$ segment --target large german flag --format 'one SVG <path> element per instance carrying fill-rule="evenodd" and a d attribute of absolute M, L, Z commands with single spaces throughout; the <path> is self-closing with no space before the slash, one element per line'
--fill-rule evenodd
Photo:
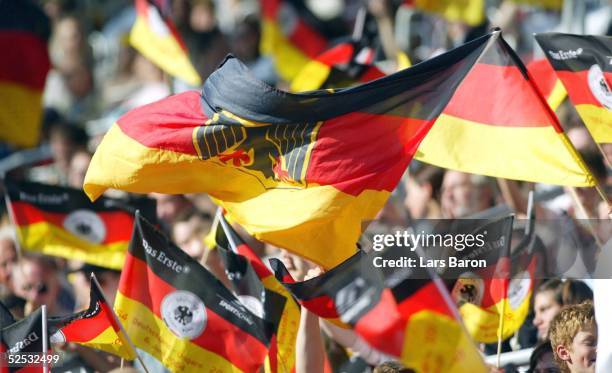
<path fill-rule="evenodd" d="M 124 202 L 104 197 L 93 203 L 80 190 L 64 187 L 25 182 L 5 180 L 11 217 L 16 227 L 21 249 L 35 251 L 49 255 L 78 260 L 103 267 L 121 270 L 125 259 L 125 255 L 131 235 L 134 220 L 132 214 L 135 209 Z M 149 199 L 140 199 L 134 206 L 148 216 L 155 217 L 155 202 Z"/>
<path fill-rule="evenodd" d="M 408 366 L 420 372 L 488 372 L 474 344 L 461 325 L 457 312 L 443 283 L 439 280 L 434 280 L 424 268 L 389 268 L 381 269 L 374 266 L 374 258 L 393 260 L 410 257 L 418 262 L 418 257 L 412 252 L 393 247 L 384 252 L 366 255 L 357 254 L 330 272 L 303 282 L 292 284 L 288 287 L 304 306 L 321 317 L 331 316 L 319 313 L 321 304 L 312 302 L 316 299 L 326 300 L 329 311 L 337 313 L 341 320 L 349 325 L 374 348 L 399 359 Z M 279 278 L 286 274 L 286 270 L 278 260 L 273 260 Z M 311 299 L 300 298 L 306 296 Z"/>
<path fill-rule="evenodd" d="M 373 51 L 367 47 L 360 47 L 358 43 L 354 42 L 344 42 L 324 52 L 306 64 L 291 82 L 291 92 L 300 92 L 321 89 L 344 87 L 349 87 L 357 84 L 364 83 L 377 79 L 386 75 L 382 71 L 372 64 L 372 58 L 365 57 L 363 62 L 357 61 L 361 54 L 365 54 L 369 53 L 373 55 Z"/>
<path fill-rule="evenodd" d="M 602 36 L 578 35 L 555 33 L 536 34 L 536 39 L 544 51 L 547 58 L 565 87 L 572 102 L 594 139 L 598 143 L 612 143 L 612 37 Z"/>
<path fill-rule="evenodd" d="M 564 87 L 562 82 L 558 79 L 556 74 L 549 62 L 544 58 L 534 60 L 527 65 L 527 69 L 534 80 L 541 93 L 548 103 L 552 110 L 556 110 L 567 96 L 567 92 Z"/>
<path fill-rule="evenodd" d="M 17 0 L 2 0 L 0 4 L 0 50 L 6 51 L 0 59 L 0 123 L 0 141 L 6 142 L 16 147 L 31 147 L 37 145 L 39 141 L 42 121 L 42 95 L 50 65 L 47 46 L 47 42 L 50 32 L 49 21 L 42 11 L 33 2 Z"/>
<path fill-rule="evenodd" d="M 264 362 L 270 342 L 269 330 L 265 321 L 252 313 L 218 280 L 202 266 L 177 247 L 151 225 L 137 215 L 133 236 L 122 274 L 115 303 L 115 309 L 135 346 L 149 353 L 172 371 L 257 372 Z"/>
<path fill-rule="evenodd" d="M 595 181 L 581 158 L 569 141 L 554 113 L 541 95 L 528 71 L 516 54 L 497 32 L 498 36 L 474 66 L 421 144 L 414 158 L 437 166 L 472 173 L 496 177 L 570 186 L 593 186 Z"/>
<path fill-rule="evenodd" d="M 455 22 L 459 22 L 467 24 L 471 26 L 477 26 L 482 24 L 486 20 L 485 15 L 485 0 L 469 0 L 471 1 L 455 0 L 436 1 L 428 0 L 405 0 L 404 4 L 408 6 L 413 7 L 419 10 L 432 13 L 437 14 L 450 21 Z"/>
<path fill-rule="evenodd" d="M 261 53 L 271 56 L 278 75 L 289 83 L 309 61 L 314 59 L 324 51 L 329 41 L 317 29 L 317 19 L 307 8 L 302 0 L 259 0 L 262 12 L 262 34 L 260 44 Z"/>
<path fill-rule="evenodd" d="M 160 3 L 152 0 L 135 0 L 136 14 L 136 19 L 130 34 L 130 44 L 143 55 L 170 75 L 176 77 L 193 86 L 201 86 L 201 79 L 190 61 L 187 49 L 169 14 L 169 7 L 162 9 L 156 4 Z"/>
<path fill-rule="evenodd" d="M 219 223 L 216 228 L 215 241 L 234 292 L 238 297 L 252 312 L 265 320 L 270 328 L 271 342 L 270 350 L 266 362 L 266 372 L 290 372 L 294 366 L 295 360 L 295 345 L 300 319 L 300 311 L 298 306 L 291 295 L 274 276 L 261 260 L 241 238 L 225 219 L 223 215 L 219 213 Z"/>
<path fill-rule="evenodd" d="M 74 342 L 92 348 L 108 352 L 129 360 L 137 359 L 136 352 L 122 330 L 111 307 L 107 302 L 102 291 L 99 287 L 92 274 L 90 296 L 90 304 L 88 309 L 66 317 L 53 317 L 48 320 L 50 340 L 53 343 Z"/>
<path fill-rule="evenodd" d="M 188 92 L 133 110 L 121 118 L 109 131 L 95 153 L 86 176 L 84 190 L 94 200 L 109 187 L 140 193 L 150 192 L 177 193 L 206 192 L 216 199 L 235 221 L 257 238 L 290 250 L 328 268 L 333 267 L 352 255 L 361 232 L 381 208 L 404 172 L 420 142 L 466 75 L 490 44 L 498 38 L 494 35 L 487 35 L 463 46 L 413 67 L 359 86 L 334 92 L 320 91 L 297 94 L 283 92 L 254 79 L 239 61 L 230 57 L 207 79 L 202 94 Z M 442 144 L 436 152 L 444 153 Z"/>

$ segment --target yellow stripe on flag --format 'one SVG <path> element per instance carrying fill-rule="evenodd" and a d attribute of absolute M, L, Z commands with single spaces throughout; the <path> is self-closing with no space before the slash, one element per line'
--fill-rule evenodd
<path fill-rule="evenodd" d="M 500 319 L 499 315 L 503 306 L 501 302 L 497 304 L 493 305 L 488 309 L 484 309 L 471 303 L 465 303 L 458 309 L 461 315 L 465 326 L 469 333 L 476 341 L 484 343 L 494 343 L 498 341 L 498 335 L 500 323 Z M 531 291 L 521 304 L 515 310 L 512 306 L 507 298 L 504 300 L 505 304 L 504 321 L 504 329 L 502 333 L 502 341 L 513 335 L 520 327 L 523 323 L 529 311 Z"/>
<path fill-rule="evenodd" d="M 134 344 L 159 360 L 165 367 L 174 372 L 237 372 L 243 372 L 237 367 L 217 354 L 202 348 L 192 343 L 187 339 L 180 338 L 171 332 L 163 321 L 155 315 L 145 306 L 117 292 L 115 304 L 115 310 Z"/>
<path fill-rule="evenodd" d="M 119 334 L 110 326 L 92 340 L 88 342 L 80 342 L 81 345 L 111 353 L 129 360 L 133 360 L 137 357 L 131 352 L 132 349 L 128 347 L 129 343 L 123 336 Z"/>
<path fill-rule="evenodd" d="M 407 326 L 401 360 L 407 366 L 415 369 L 420 372 L 471 373 L 484 373 L 488 371 L 475 345 L 463 329 L 458 321 L 433 311 L 424 310 L 418 312 L 411 316 Z"/>
<path fill-rule="evenodd" d="M 120 242 L 108 244 L 93 244 L 77 237 L 63 229 L 47 222 L 39 222 L 25 226 L 17 226 L 17 233 L 20 239 L 21 246 L 26 250 L 40 252 L 46 255 L 61 257 L 69 259 L 77 260 L 108 268 L 119 269 L 123 267 L 128 246 L 128 242 Z"/>
<path fill-rule="evenodd" d="M 328 65 L 316 60 L 312 60 L 305 65 L 293 80 L 292 79 L 290 90 L 293 92 L 302 92 L 320 89 L 328 77 L 331 69 Z"/>
<path fill-rule="evenodd" d="M 277 23 L 269 20 L 262 20 L 262 35 L 260 43 L 260 48 L 262 53 L 272 56 L 276 70 L 279 74 L 281 78 L 290 83 L 298 74 L 302 68 L 311 60 L 296 47 L 288 41 Z"/>
<path fill-rule="evenodd" d="M 21 147 L 31 147 L 38 144 L 40 135 L 40 129 L 42 122 L 42 95 L 40 91 L 34 90 L 21 85 L 5 81 L 0 83 L 0 141 L 15 145 Z"/>
<path fill-rule="evenodd" d="M 554 86 L 547 100 L 548 103 L 554 112 L 560 105 L 567 96 L 567 92 L 561 81 L 557 79 Z"/>
<path fill-rule="evenodd" d="M 191 63 L 186 52 L 170 32 L 166 34 L 162 35 L 155 32 L 143 17 L 138 16 L 130 33 L 130 44 L 135 48 L 143 55 L 169 74 L 176 77 L 193 86 L 200 86 L 202 82 L 199 75 Z"/>
<path fill-rule="evenodd" d="M 600 143 L 612 143 L 612 111 L 606 108 L 588 104 L 582 104 L 580 105 L 576 105 L 576 109 L 579 115 L 583 120 L 595 142 Z"/>
<path fill-rule="evenodd" d="M 421 143 L 415 156 L 418 160 L 441 167 L 472 173 L 504 178 L 551 184 L 575 186 L 594 186 L 594 181 L 582 162 L 572 150 L 563 133 L 556 133 L 552 126 L 538 127 L 496 126 L 474 122 L 442 114 Z"/>

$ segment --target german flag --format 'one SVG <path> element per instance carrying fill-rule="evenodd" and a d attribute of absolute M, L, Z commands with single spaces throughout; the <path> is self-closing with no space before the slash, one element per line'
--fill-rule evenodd
<path fill-rule="evenodd" d="M 527 68 L 530 74 L 534 79 L 537 87 L 539 88 L 540 92 L 546 100 L 553 111 L 556 110 L 567 96 L 567 92 L 564 87 L 562 82 L 558 79 L 556 74 L 549 62 L 544 58 L 540 59 L 534 60 L 527 65 Z"/>
<path fill-rule="evenodd" d="M 418 256 L 413 252 L 394 247 L 381 253 L 357 254 L 331 271 L 303 282 L 288 284 L 288 288 L 304 306 L 321 317 L 329 317 L 331 313 L 321 314 L 320 301 L 325 300 L 328 311 L 336 313 L 342 321 L 350 325 L 365 341 L 378 350 L 400 359 L 407 366 L 421 372 L 488 372 L 475 346 L 461 325 L 457 312 L 443 283 L 431 277 L 424 268 L 378 268 L 374 266 L 375 259 L 394 260 L 411 257 L 418 262 Z M 280 261 L 273 259 L 273 266 L 278 269 L 276 277 L 281 277 L 287 272 Z"/>
<path fill-rule="evenodd" d="M 42 309 L 38 309 L 25 318 L 5 327 L 0 330 L 0 352 L 2 356 L 0 360 L 0 371 L 10 373 L 42 373 L 44 368 L 40 365 L 24 364 L 14 364 L 8 365 L 9 359 L 8 355 L 33 354 L 42 354 L 43 348 L 43 316 Z"/>
<path fill-rule="evenodd" d="M 485 0 L 469 0 L 471 1 L 455 0 L 436 1 L 428 0 L 405 0 L 404 4 L 422 11 L 437 14 L 450 21 L 464 23 L 471 26 L 479 26 L 485 22 Z"/>
<path fill-rule="evenodd" d="M 459 87 L 418 149 L 415 159 L 444 168 L 495 177 L 569 186 L 593 186 L 596 182 L 582 159 L 568 139 L 554 113 L 539 92 L 532 77 L 517 55 L 501 37 L 501 32 L 494 32 L 494 39 Z"/>
<path fill-rule="evenodd" d="M 291 83 L 291 92 L 300 92 L 321 89 L 347 87 L 362 83 L 365 83 L 386 76 L 383 72 L 375 66 L 372 65 L 372 58 L 366 57 L 363 63 L 358 62 L 357 58 L 363 52 L 373 55 L 373 51 L 369 48 L 362 48 L 355 42 L 345 42 L 338 45 L 326 51 L 309 62 L 303 67 Z"/>
<path fill-rule="evenodd" d="M 49 20 L 38 6 L 31 2 L 18 0 L 2 0 L 0 4 L 0 50 L 6 51 L 0 61 L 0 124 L 0 141 L 19 147 L 32 147 L 38 144 L 40 136 L 40 130 L 42 122 L 42 95 L 50 65 L 47 46 L 50 31 Z"/>
<path fill-rule="evenodd" d="M 122 117 L 109 131 L 94 155 L 86 176 L 84 190 L 94 200 L 110 187 L 140 193 L 155 191 L 168 194 L 205 192 L 214 197 L 236 222 L 257 238 L 301 255 L 329 269 L 351 256 L 361 232 L 382 207 L 404 172 L 419 144 L 452 96 L 457 87 L 496 36 L 487 35 L 416 66 L 362 85 L 333 92 L 319 91 L 297 94 L 282 92 L 253 78 L 239 61 L 229 56 L 207 80 L 202 93 L 186 92 L 134 110 Z"/>
<path fill-rule="evenodd" d="M 111 307 L 107 302 L 97 282 L 94 278 L 92 273 L 91 281 L 90 302 L 88 309 L 66 317 L 53 317 L 48 320 L 50 340 L 53 343 L 74 342 L 95 349 L 102 350 L 128 360 L 133 360 L 137 357 L 136 352 L 122 330 Z"/>
<path fill-rule="evenodd" d="M 255 314 L 267 321 L 270 327 L 271 343 L 269 357 L 266 362 L 266 371 L 273 372 L 290 372 L 295 362 L 295 343 L 300 320 L 300 311 L 299 307 L 290 294 L 274 276 L 261 260 L 241 238 L 225 219 L 223 215 L 219 213 L 219 223 L 216 228 L 215 242 L 229 278 L 232 284 L 234 293 L 238 295 L 238 299 Z"/>
<path fill-rule="evenodd" d="M 78 260 L 106 268 L 122 269 L 133 225 L 133 214 L 134 208 L 121 201 L 108 198 L 102 198 L 92 204 L 81 190 L 35 183 L 6 180 L 5 184 L 8 198 L 10 215 L 16 228 L 21 248 L 49 255 Z M 149 199 L 140 199 L 134 204 L 148 216 L 155 217 L 155 202 Z"/>
<path fill-rule="evenodd" d="M 612 37 L 604 36 L 577 35 L 557 33 L 544 33 L 535 35 L 537 41 L 543 49 L 548 60 L 565 87 L 572 102 L 596 143 L 612 143 Z"/>
<path fill-rule="evenodd" d="M 136 19 L 130 34 L 130 44 L 143 55 L 167 73 L 183 81 L 192 86 L 200 86 L 202 82 L 200 77 L 190 61 L 187 49 L 169 14 L 169 6 L 162 9 L 158 6 L 158 2 L 151 0 L 135 0 Z"/>
<path fill-rule="evenodd" d="M 135 346 L 147 352 L 156 358 L 171 371 L 195 371 L 256 372 L 263 365 L 270 344 L 269 327 L 265 321 L 252 313 L 218 280 L 202 266 L 177 247 L 137 214 L 137 221 L 121 278 L 115 304 L 116 311 Z"/>
<path fill-rule="evenodd" d="M 263 54 L 271 56 L 274 62 L 275 68 L 280 77 L 290 82 L 309 61 L 316 58 L 326 49 L 328 41 L 324 35 L 317 30 L 317 18 L 309 11 L 301 0 L 259 0 L 262 12 L 262 34 L 260 44 L 260 49 Z"/>
<path fill-rule="evenodd" d="M 476 249 L 461 251 L 454 255 L 458 260 L 485 260 L 487 265 L 476 270 L 455 269 L 446 271 L 442 276 L 450 280 L 456 280 L 452 292 L 453 297 L 459 306 L 459 310 L 465 325 L 471 336 L 478 342 L 489 343 L 498 342 L 502 315 L 503 315 L 503 329 L 501 333 L 502 341 L 513 335 L 523 323 L 529 310 L 535 264 L 530 257 L 526 264 L 524 258 L 515 257 L 511 261 L 510 250 L 513 222 L 512 215 L 487 221 L 475 220 L 464 220 L 460 222 L 479 227 L 471 233 L 477 238 L 479 234 L 484 237 L 484 244 Z M 465 231 L 462 227 L 458 229 Z"/>

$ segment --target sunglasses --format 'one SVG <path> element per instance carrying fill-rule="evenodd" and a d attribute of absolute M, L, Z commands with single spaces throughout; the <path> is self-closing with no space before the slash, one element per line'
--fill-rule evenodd
<path fill-rule="evenodd" d="M 27 292 L 30 292 L 31 290 L 35 290 L 37 294 L 45 294 L 48 290 L 48 289 L 47 285 L 43 283 L 40 283 L 36 285 L 28 284 L 23 286 L 22 289 Z"/>

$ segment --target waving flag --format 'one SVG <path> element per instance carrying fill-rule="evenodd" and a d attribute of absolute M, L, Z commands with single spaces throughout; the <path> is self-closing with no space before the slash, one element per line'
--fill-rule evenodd
<path fill-rule="evenodd" d="M 218 214 L 220 223 L 216 227 L 215 241 L 227 274 L 233 286 L 233 291 L 243 303 L 254 313 L 268 322 L 273 336 L 269 357 L 266 363 L 267 372 L 290 372 L 295 362 L 295 342 L 300 320 L 300 310 L 289 292 L 276 279 L 273 274 L 227 222 L 222 214 Z"/>
<path fill-rule="evenodd" d="M 414 158 L 440 167 L 495 177 L 569 186 L 595 186 L 595 180 L 582 159 L 568 139 L 554 113 L 539 92 L 532 77 L 516 54 L 497 31 L 497 36 L 464 80 L 418 149 Z"/>
<path fill-rule="evenodd" d="M 115 309 L 129 336 L 136 346 L 152 355 L 171 371 L 200 371 L 207 370 L 227 372 L 257 372 L 262 365 L 267 354 L 271 337 L 267 323 L 251 312 L 218 280 L 202 266 L 177 247 L 138 215 L 133 237 L 123 270 L 115 303 Z"/>
<path fill-rule="evenodd" d="M 9 203 L 9 211 L 17 232 L 21 247 L 26 250 L 36 251 L 48 255 L 78 260 L 107 268 L 122 269 L 133 225 L 133 208 L 121 201 L 108 198 L 103 198 L 93 203 L 78 189 L 25 182 L 5 181 Z M 147 216 L 155 217 L 155 204 L 153 200 L 143 199 L 135 204 Z"/>
<path fill-rule="evenodd" d="M 350 325 L 367 342 L 376 349 L 399 359 L 407 366 L 421 372 L 488 372 L 474 344 L 461 325 L 457 312 L 443 283 L 434 279 L 422 268 L 386 268 L 382 270 L 374 266 L 374 259 L 378 254 L 356 254 L 329 272 L 303 282 L 285 281 L 285 285 L 304 306 L 321 317 L 329 318 L 337 315 L 341 321 Z M 419 259 L 412 251 L 405 252 L 399 248 L 393 247 L 380 254 L 379 259 L 395 260 L 410 257 Z M 278 280 L 287 279 L 288 273 L 280 261 L 273 259 L 272 264 Z"/>
<path fill-rule="evenodd" d="M 102 291 L 99 287 L 92 274 L 90 296 L 90 304 L 88 309 L 66 317 L 56 317 L 48 319 L 48 323 L 50 330 L 50 341 L 53 343 L 74 342 L 92 348 L 108 352 L 129 360 L 136 360 L 136 352 L 122 330 L 113 312 L 111 307 L 106 301 Z"/>
<path fill-rule="evenodd" d="M 373 51 L 369 48 L 362 48 L 356 43 L 342 43 L 324 52 L 306 64 L 291 82 L 291 91 L 296 92 L 300 92 L 328 88 L 348 87 L 360 83 L 364 83 L 385 76 L 383 72 L 373 65 Z M 362 63 L 357 61 L 361 54 L 371 54 L 365 57 Z"/>
<path fill-rule="evenodd" d="M 312 15 L 301 0 L 260 0 L 262 12 L 262 33 L 260 45 L 261 52 L 272 57 L 276 70 L 281 78 L 289 82 L 297 75 L 302 67 L 325 50 L 328 42 L 324 36 L 318 31 L 316 26 L 318 23 L 316 17 Z"/>
<path fill-rule="evenodd" d="M 569 97 L 592 136 L 596 143 L 612 143 L 612 37 L 603 36 L 578 35 L 555 33 L 543 33 L 535 36 L 568 93 Z"/>
<path fill-rule="evenodd" d="M 168 13 L 169 9 L 161 9 L 154 0 L 135 0 L 136 16 L 136 21 L 132 28 L 130 35 L 130 44 L 143 55 L 170 75 L 176 77 L 193 86 L 201 86 L 201 79 L 189 59 L 189 55 L 184 43 Z"/>
<path fill-rule="evenodd" d="M 552 110 L 556 110 L 567 96 L 567 92 L 563 86 L 563 83 L 558 79 L 556 74 L 549 62 L 544 58 L 530 62 L 527 66 L 527 68 L 530 74 L 534 79 L 537 86 L 548 103 Z"/>
<path fill-rule="evenodd" d="M 0 49 L 5 52 L 0 60 L 0 124 L 0 141 L 19 147 L 31 147 L 37 145 L 39 141 L 42 122 L 42 96 L 50 63 L 47 44 L 50 32 L 49 21 L 41 9 L 32 2 L 19 0 L 2 0 L 0 4 Z"/>
<path fill-rule="evenodd" d="M 94 155 L 86 176 L 84 190 L 94 200 L 109 187 L 140 193 L 150 192 L 173 193 L 206 192 L 216 199 L 235 221 L 257 238 L 292 251 L 328 268 L 335 266 L 353 254 L 355 245 L 362 231 L 382 207 L 404 172 L 419 144 L 460 83 L 496 35 L 487 35 L 437 57 L 389 76 L 355 87 L 334 92 L 316 91 L 303 94 L 289 94 L 270 87 L 252 77 L 244 65 L 230 56 L 208 79 L 201 94 L 190 92 L 174 96 L 129 112 L 110 129 Z"/>

